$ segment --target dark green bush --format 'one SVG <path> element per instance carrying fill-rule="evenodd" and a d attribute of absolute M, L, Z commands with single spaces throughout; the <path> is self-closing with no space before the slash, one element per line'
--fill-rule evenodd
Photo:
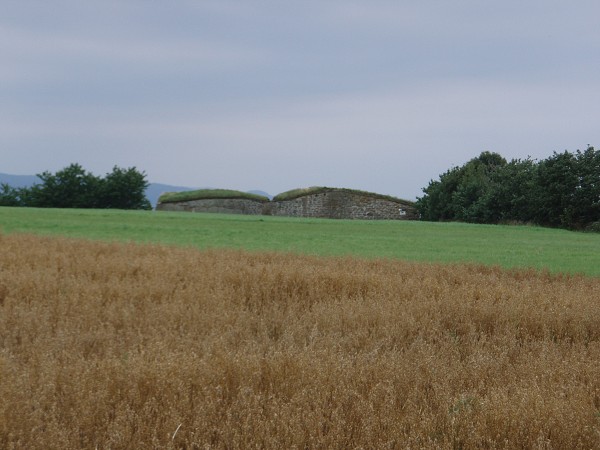
<path fill-rule="evenodd" d="M 116 166 L 104 178 L 98 177 L 86 171 L 78 164 L 73 164 L 53 174 L 47 171 L 37 175 L 43 181 L 28 188 L 12 188 L 7 185 L 2 185 L 0 192 L 0 205 L 9 206 L 19 206 L 65 208 L 103 208 L 126 209 L 151 209 L 150 203 L 145 196 L 145 191 L 148 185 L 145 173 L 138 171 L 134 168 L 122 169 Z"/>
<path fill-rule="evenodd" d="M 440 175 L 439 180 L 432 180 L 423 191 L 425 195 L 417 200 L 417 206 L 423 220 L 438 221 L 442 220 L 481 223 L 499 223 L 518 222 L 571 229 L 587 229 L 600 219 L 600 152 L 590 146 L 584 151 L 555 153 L 547 159 L 535 162 L 530 159 L 506 161 L 499 154 L 485 152 L 460 167 L 455 167 Z"/>

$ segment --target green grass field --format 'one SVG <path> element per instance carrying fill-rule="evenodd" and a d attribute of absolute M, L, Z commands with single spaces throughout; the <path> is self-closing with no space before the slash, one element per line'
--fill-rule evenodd
<path fill-rule="evenodd" d="M 29 233 L 109 240 L 160 243 L 203 248 L 236 248 L 254 251 L 268 250 L 320 255 L 349 255 L 372 258 L 394 258 L 415 261 L 480 263 L 508 268 L 525 268 L 546 269 L 552 272 L 579 273 L 596 276 L 600 275 L 600 234 L 580 233 L 538 227 L 481 225 L 400 221 L 356 221 L 249 216 L 140 211 L 53 209 L 18 208 L 0 207 L 0 233 Z"/>

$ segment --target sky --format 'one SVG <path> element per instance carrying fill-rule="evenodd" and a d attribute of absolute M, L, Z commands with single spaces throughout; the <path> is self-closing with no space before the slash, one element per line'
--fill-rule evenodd
<path fill-rule="evenodd" d="M 0 172 L 21 175 L 54 172 L 75 162 L 100 177 L 115 167 L 135 167 L 147 174 L 148 181 L 183 186 L 265 191 L 273 195 L 293 188 L 313 186 L 344 187 L 415 199 L 429 182 L 453 166 L 459 166 L 484 151 L 496 152 L 507 158 L 544 159 L 556 152 L 600 146 L 600 1 L 508 0 L 417 0 L 170 0 L 0 0 Z"/>

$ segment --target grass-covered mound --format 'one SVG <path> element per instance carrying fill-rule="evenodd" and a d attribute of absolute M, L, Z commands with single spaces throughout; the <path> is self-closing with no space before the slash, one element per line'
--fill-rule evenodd
<path fill-rule="evenodd" d="M 312 195 L 334 191 L 339 191 L 351 194 L 357 194 L 364 195 L 375 198 L 383 199 L 406 204 L 413 206 L 414 202 L 387 195 L 379 194 L 365 191 L 343 188 L 336 188 L 320 186 L 313 186 L 313 187 L 293 189 L 279 194 L 274 197 L 272 201 L 286 201 L 310 195 Z"/>
<path fill-rule="evenodd" d="M 206 199 L 246 199 L 264 202 L 268 202 L 270 198 L 256 194 L 234 190 L 220 189 L 202 189 L 198 190 L 177 192 L 169 192 L 161 195 L 158 200 L 159 203 L 168 203 Z"/>

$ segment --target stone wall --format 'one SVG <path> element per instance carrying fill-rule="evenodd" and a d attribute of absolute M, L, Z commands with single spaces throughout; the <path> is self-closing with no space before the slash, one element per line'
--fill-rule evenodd
<path fill-rule="evenodd" d="M 330 190 L 300 197 L 292 200 L 276 201 L 265 204 L 264 214 L 277 216 L 312 217 L 319 218 L 352 219 L 401 220 L 411 220 L 418 219 L 417 211 L 412 205 L 376 196 L 342 190 Z"/>
<path fill-rule="evenodd" d="M 242 199 L 229 198 L 225 199 L 202 199 L 177 202 L 157 203 L 156 210 L 164 211 L 183 211 L 194 212 L 217 213 L 257 215 L 263 214 L 263 207 L 265 203 L 260 201 L 249 199 Z"/>
<path fill-rule="evenodd" d="M 418 219 L 418 213 L 413 205 L 383 197 L 359 192 L 341 189 L 331 189 L 302 196 L 294 199 L 277 201 L 265 202 L 249 199 L 203 199 L 177 202 L 157 203 L 156 210 L 163 211 L 178 211 L 259 215 L 345 219 L 405 220 L 413 220 Z"/>

